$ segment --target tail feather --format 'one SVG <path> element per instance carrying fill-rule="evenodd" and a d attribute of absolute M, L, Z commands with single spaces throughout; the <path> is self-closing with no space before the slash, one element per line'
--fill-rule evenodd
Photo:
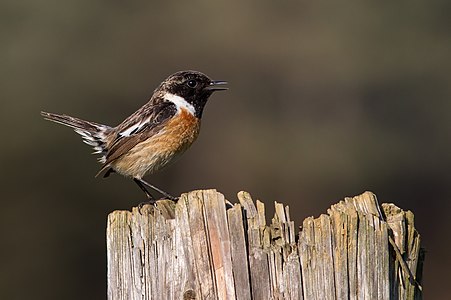
<path fill-rule="evenodd" d="M 111 127 L 93 122 L 87 121 L 77 118 L 62 114 L 64 115 L 45 112 L 42 111 L 41 114 L 44 118 L 44 119 L 67 126 L 73 128 L 75 132 L 82 136 L 83 142 L 93 147 L 94 151 L 93 154 L 99 154 L 102 156 L 98 159 L 102 163 L 104 163 L 106 159 L 106 155 L 107 151 L 106 146 L 106 141 L 108 134 L 112 129 Z"/>

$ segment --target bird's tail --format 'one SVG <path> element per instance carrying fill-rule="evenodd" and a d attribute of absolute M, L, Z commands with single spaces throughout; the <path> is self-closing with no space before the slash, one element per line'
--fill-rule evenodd
<path fill-rule="evenodd" d="M 112 129 L 111 127 L 104 125 L 96 123 L 83 120 L 73 117 L 66 115 L 62 115 L 45 112 L 41 112 L 41 115 L 47 120 L 61 124 L 65 125 L 74 129 L 75 132 L 81 135 L 83 142 L 93 147 L 94 151 L 93 154 L 99 154 L 102 156 L 98 159 L 101 163 L 105 162 L 107 150 L 106 145 L 106 141 L 108 134 Z"/>

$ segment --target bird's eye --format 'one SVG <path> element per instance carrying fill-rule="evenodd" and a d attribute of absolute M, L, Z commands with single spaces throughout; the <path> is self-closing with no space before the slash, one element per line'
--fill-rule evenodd
<path fill-rule="evenodd" d="M 191 80 L 187 81 L 187 83 L 188 87 L 193 88 L 195 88 L 197 85 L 197 81 L 195 80 Z"/>

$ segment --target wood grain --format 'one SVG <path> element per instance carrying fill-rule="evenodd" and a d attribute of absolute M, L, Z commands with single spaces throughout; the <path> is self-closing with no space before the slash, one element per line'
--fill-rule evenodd
<path fill-rule="evenodd" d="M 127 211 L 116 211 L 109 214 L 107 225 L 108 299 L 319 299 L 422 299 L 421 281 L 424 252 L 420 244 L 420 236 L 414 226 L 414 216 L 412 212 L 403 210 L 392 204 L 384 204 L 380 207 L 374 194 L 367 192 L 359 196 L 346 198 L 331 206 L 326 213 L 316 218 L 310 217 L 305 219 L 298 233 L 288 206 L 275 202 L 273 219 L 267 224 L 264 202 L 254 201 L 248 192 L 237 193 L 239 202 L 231 206 L 223 195 L 214 190 L 201 190 L 183 194 L 177 204 L 167 200 L 158 201 L 155 206 L 147 205 Z"/>

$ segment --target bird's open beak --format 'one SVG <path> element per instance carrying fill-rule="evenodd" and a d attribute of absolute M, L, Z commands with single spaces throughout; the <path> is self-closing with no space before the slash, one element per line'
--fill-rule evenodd
<path fill-rule="evenodd" d="M 226 90 L 229 88 L 224 86 L 222 86 L 229 83 L 225 81 L 211 81 L 209 86 L 205 87 L 205 90 L 213 91 L 217 91 Z"/>

